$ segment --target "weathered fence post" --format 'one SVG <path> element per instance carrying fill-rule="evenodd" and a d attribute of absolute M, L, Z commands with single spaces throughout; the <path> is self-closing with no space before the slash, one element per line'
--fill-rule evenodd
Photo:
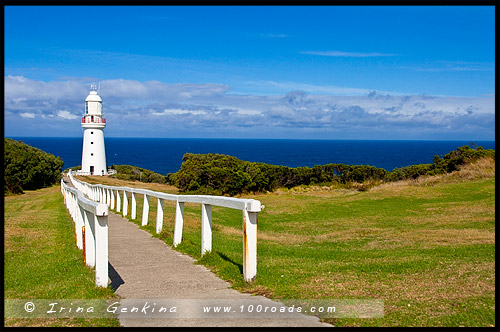
<path fill-rule="evenodd" d="M 143 208 L 142 221 L 142 226 L 144 226 L 148 224 L 149 206 L 149 201 L 150 197 L 146 194 L 144 194 Z"/>
<path fill-rule="evenodd" d="M 77 247 L 80 249 L 83 249 L 83 241 L 82 228 L 85 224 L 84 217 L 85 219 L 84 213 L 85 215 L 85 209 L 84 211 L 83 207 L 79 206 L 79 216 L 78 221 L 79 221 L 76 226 L 77 243 Z"/>
<path fill-rule="evenodd" d="M 126 216 L 128 213 L 128 199 L 127 192 L 128 191 L 124 190 L 123 195 L 123 216 Z"/>
<path fill-rule="evenodd" d="M 117 212 L 121 212 L 121 199 L 120 192 L 118 189 L 116 192 L 116 210 Z"/>
<path fill-rule="evenodd" d="M 254 280 L 256 276 L 257 270 L 257 220 L 258 216 L 257 212 L 250 212 L 245 208 L 243 211 L 243 270 L 244 278 L 246 282 L 250 282 Z"/>
<path fill-rule="evenodd" d="M 110 208 L 113 209 L 115 208 L 115 195 L 113 189 L 110 189 L 111 198 L 110 203 Z"/>
<path fill-rule="evenodd" d="M 164 202 L 162 199 L 158 198 L 157 201 L 157 209 L 156 228 L 156 232 L 158 235 L 161 231 L 163 226 L 163 214 Z"/>
<path fill-rule="evenodd" d="M 212 251 L 212 205 L 202 203 L 202 212 L 201 231 L 202 235 L 201 244 L 201 256 L 208 252 Z"/>
<path fill-rule="evenodd" d="M 133 191 L 131 194 L 132 197 L 131 198 L 132 203 L 131 210 L 131 217 L 132 219 L 136 219 L 136 195 Z"/>
<path fill-rule="evenodd" d="M 94 214 L 88 211 L 85 211 L 85 250 L 86 248 L 85 259 L 86 265 L 93 267 L 95 266 L 95 218 Z"/>
<path fill-rule="evenodd" d="M 95 239 L 96 247 L 95 270 L 95 280 L 96 286 L 103 287 L 107 287 L 108 283 L 108 216 L 95 216 Z"/>
<path fill-rule="evenodd" d="M 175 247 L 181 243 L 182 239 L 183 226 L 184 206 L 184 202 L 182 202 L 176 201 L 176 211 L 175 218 L 174 233 L 173 246 Z"/>

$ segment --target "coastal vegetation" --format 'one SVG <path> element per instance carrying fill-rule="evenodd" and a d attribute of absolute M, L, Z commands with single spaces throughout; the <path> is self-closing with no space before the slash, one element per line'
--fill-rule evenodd
<path fill-rule="evenodd" d="M 21 141 L 17 141 L 9 138 L 4 138 L 4 195 L 15 194 L 21 194 L 25 190 L 33 190 L 48 187 L 60 181 L 63 162 L 61 158 L 45 152 L 34 147 L 28 145 Z"/>
<path fill-rule="evenodd" d="M 167 182 L 179 188 L 182 192 L 233 196 L 239 194 L 257 192 L 270 192 L 283 187 L 288 189 L 301 185 L 335 185 L 347 188 L 354 187 L 362 191 L 380 183 L 410 179 L 414 179 L 420 176 L 443 174 L 457 170 L 462 165 L 473 162 L 483 157 L 495 158 L 495 150 L 486 150 L 481 147 L 474 149 L 468 146 L 462 146 L 450 152 L 443 157 L 435 156 L 432 164 L 413 165 L 395 169 L 391 172 L 384 169 L 366 165 L 353 165 L 337 164 L 317 165 L 313 167 L 301 167 L 293 168 L 262 163 L 244 161 L 232 156 L 217 154 L 196 154 L 188 153 L 184 155 L 182 165 L 178 172 L 167 175 Z"/>
<path fill-rule="evenodd" d="M 151 183 L 166 183 L 166 176 L 154 172 L 146 169 L 135 166 L 127 165 L 114 165 L 114 164 L 110 167 L 118 172 L 111 176 L 118 179 L 144 182 Z"/>

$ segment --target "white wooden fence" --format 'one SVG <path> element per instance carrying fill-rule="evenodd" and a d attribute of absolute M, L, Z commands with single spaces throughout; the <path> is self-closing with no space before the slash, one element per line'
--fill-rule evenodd
<path fill-rule="evenodd" d="M 84 260 L 87 266 L 95 267 L 95 282 L 98 287 L 107 287 L 108 283 L 108 206 L 102 203 L 98 203 L 85 198 L 82 192 L 69 186 L 61 179 L 61 191 L 63 195 L 65 204 L 69 211 L 75 224 L 75 229 L 77 245 L 79 249 L 83 250 Z"/>
<path fill-rule="evenodd" d="M 135 188 L 110 186 L 98 184 L 94 185 L 75 179 L 70 169 L 68 174 L 74 186 L 93 200 L 105 204 L 126 216 L 129 211 L 128 193 L 130 194 L 131 202 L 131 219 L 137 219 L 137 195 L 143 195 L 144 201 L 142 215 L 142 226 L 147 225 L 149 213 L 149 202 L 151 197 L 156 198 L 157 202 L 156 232 L 161 233 L 163 223 L 164 200 L 175 201 L 176 207 L 173 243 L 174 247 L 180 244 L 182 239 L 184 212 L 184 203 L 200 203 L 202 208 L 201 223 L 201 255 L 212 251 L 212 206 L 218 206 L 242 210 L 243 246 L 243 274 L 245 282 L 250 282 L 255 279 L 257 271 L 257 225 L 258 213 L 263 207 L 259 200 L 203 195 L 176 195 Z"/>

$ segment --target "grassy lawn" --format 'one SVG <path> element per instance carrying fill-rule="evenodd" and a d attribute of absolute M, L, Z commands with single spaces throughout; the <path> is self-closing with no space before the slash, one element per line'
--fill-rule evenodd
<path fill-rule="evenodd" d="M 64 205 L 59 185 L 35 191 L 26 191 L 24 195 L 4 197 L 4 299 L 110 299 L 116 297 L 110 288 L 103 289 L 95 286 L 95 278 L 94 271 L 83 264 L 82 253 L 76 246 L 74 231 L 74 224 Z M 45 327 L 66 326 L 120 326 L 117 319 L 97 319 L 63 318 L 57 319 L 4 317 L 4 326 L 41 326 Z"/>
<path fill-rule="evenodd" d="M 200 258 L 200 205 L 186 205 L 183 238 L 178 250 L 198 258 L 199 263 L 209 267 L 222 278 L 231 282 L 236 289 L 277 299 L 383 299 L 385 307 L 385 317 L 373 319 L 331 319 L 327 321 L 337 326 L 495 326 L 495 188 L 494 165 L 489 164 L 487 172 L 468 169 L 450 175 L 382 185 L 363 192 L 327 187 L 302 187 L 265 194 L 244 196 L 260 200 L 267 207 L 259 214 L 258 229 L 258 278 L 251 284 L 244 284 L 242 273 L 242 211 L 213 207 L 213 252 Z M 172 245 L 175 208 L 172 202 L 165 202 L 163 232 L 157 236 Z M 175 193 L 175 188 L 156 184 L 132 183 L 106 178 L 109 184 L 124 186 L 137 186 L 154 190 Z M 155 235 L 156 199 L 150 199 L 149 225 L 143 227 Z M 138 196 L 137 218 L 134 222 L 140 225 L 142 214 L 142 197 Z"/>

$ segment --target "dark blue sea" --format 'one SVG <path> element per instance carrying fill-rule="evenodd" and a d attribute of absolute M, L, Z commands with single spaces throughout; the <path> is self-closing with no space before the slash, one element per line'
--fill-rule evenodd
<path fill-rule="evenodd" d="M 173 173 L 179 170 L 184 153 L 216 153 L 234 156 L 243 160 L 292 167 L 322 165 L 332 163 L 340 163 L 354 165 L 367 165 L 379 167 L 391 171 L 395 168 L 424 163 L 432 163 L 435 155 L 444 155 L 460 146 L 475 144 L 486 149 L 495 149 L 495 141 L 447 141 L 359 140 L 306 140 L 284 139 L 194 139 L 148 138 L 105 138 L 105 144 L 107 165 L 132 165 L 147 169 L 162 174 Z M 10 137 L 60 157 L 64 162 L 63 169 L 81 165 L 81 158 L 83 138 L 56 138 Z"/>

